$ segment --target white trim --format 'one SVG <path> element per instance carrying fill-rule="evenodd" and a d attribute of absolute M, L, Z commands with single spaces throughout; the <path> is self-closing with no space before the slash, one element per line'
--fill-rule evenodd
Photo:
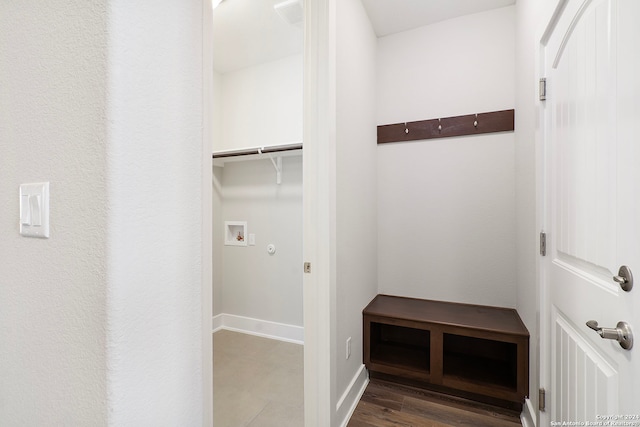
<path fill-rule="evenodd" d="M 304 345 L 304 328 L 300 326 L 285 324 L 252 318 L 223 313 L 212 317 L 212 330 L 214 333 L 220 330 L 229 330 L 292 343 Z"/>
<path fill-rule="evenodd" d="M 526 398 L 524 406 L 523 411 L 520 418 L 523 427 L 537 427 L 536 419 L 537 421 L 536 412 L 534 408 L 533 404 L 529 398 Z"/>
<path fill-rule="evenodd" d="M 551 312 L 548 302 L 548 289 L 545 279 L 545 266 L 548 258 L 536 256 L 536 273 L 538 305 L 538 373 L 538 387 L 550 390 L 547 386 L 551 384 L 551 367 L 550 363 L 551 331 L 550 327 L 551 319 Z M 546 204 L 545 199 L 548 191 L 545 170 L 547 153 L 545 146 L 547 137 L 546 116 L 546 101 L 537 100 L 538 122 L 535 135 L 536 155 L 536 229 L 536 233 L 542 230 L 548 231 L 550 222 L 546 215 Z M 545 58 L 545 48 L 553 28 L 556 24 L 559 16 L 566 4 L 567 0 L 554 0 L 541 9 L 541 18 L 540 25 L 535 35 L 535 66 L 539 77 L 548 77 L 547 73 L 548 69 Z M 526 408 L 534 421 L 542 425 L 549 424 L 550 420 L 549 411 L 537 412 L 531 402 L 527 400 L 531 407 Z M 538 389 L 530 392 L 537 393 Z"/>
<path fill-rule="evenodd" d="M 223 326 L 223 314 L 219 314 L 217 315 L 212 317 L 212 333 L 214 333 L 222 329 L 224 329 Z"/>
<path fill-rule="evenodd" d="M 335 386 L 336 346 L 334 340 L 336 334 L 335 305 L 335 226 L 335 192 L 335 5 L 337 0 L 304 0 L 304 47 L 303 140 L 303 261 L 311 263 L 311 273 L 303 274 L 304 316 L 305 337 L 304 354 L 304 405 L 305 427 L 335 427 Z"/>
<path fill-rule="evenodd" d="M 346 427 L 360 400 L 369 382 L 368 372 L 363 364 L 355 375 L 344 393 L 339 400 L 336 406 L 336 416 L 337 420 L 341 420 L 339 425 L 342 427 Z"/>
<path fill-rule="evenodd" d="M 213 354 L 211 334 L 208 324 L 213 314 L 212 299 L 213 288 L 212 284 L 213 270 L 212 248 L 213 232 L 212 226 L 213 208 L 212 182 L 213 176 L 210 153 L 213 130 L 212 112 L 213 108 L 213 39 L 212 34 L 213 26 L 212 5 L 209 0 L 202 0 L 202 134 L 201 203 L 201 233 L 202 237 L 201 244 L 201 329 L 202 337 L 201 346 L 202 404 L 202 427 L 209 427 L 213 425 Z"/>

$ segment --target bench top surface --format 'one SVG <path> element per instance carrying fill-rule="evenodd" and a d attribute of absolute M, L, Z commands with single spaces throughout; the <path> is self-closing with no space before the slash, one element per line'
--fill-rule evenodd
<path fill-rule="evenodd" d="M 385 295 L 376 296 L 363 311 L 364 315 L 392 318 L 418 322 L 454 326 L 514 335 L 530 336 L 527 330 L 515 309 L 427 300 Z"/>

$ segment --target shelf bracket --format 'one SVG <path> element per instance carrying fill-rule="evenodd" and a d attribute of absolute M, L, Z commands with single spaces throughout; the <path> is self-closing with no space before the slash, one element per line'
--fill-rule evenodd
<path fill-rule="evenodd" d="M 277 156 L 275 162 L 272 155 L 268 153 L 263 152 L 265 148 L 266 147 L 262 147 L 258 149 L 258 154 L 267 154 L 273 165 L 276 171 L 276 181 L 278 185 L 281 184 L 282 178 L 281 176 L 282 172 L 282 158 L 281 156 Z"/>
<path fill-rule="evenodd" d="M 269 157 L 276 171 L 276 182 L 278 185 L 281 184 L 282 180 L 282 157 L 278 156 L 274 162 L 274 159 L 270 154 Z"/>

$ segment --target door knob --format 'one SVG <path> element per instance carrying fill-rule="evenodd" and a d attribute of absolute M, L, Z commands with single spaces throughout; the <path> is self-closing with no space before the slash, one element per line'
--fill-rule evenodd
<path fill-rule="evenodd" d="M 630 327 L 627 323 L 622 321 L 617 323 L 617 328 L 603 328 L 598 326 L 598 322 L 594 320 L 589 320 L 586 324 L 587 326 L 595 331 L 604 339 L 610 339 L 618 341 L 620 345 L 623 349 L 630 350 L 633 345 L 633 335 Z"/>
<path fill-rule="evenodd" d="M 623 265 L 619 269 L 618 275 L 613 277 L 613 280 L 620 284 L 621 288 L 628 293 L 633 287 L 633 277 L 631 271 L 628 267 Z"/>

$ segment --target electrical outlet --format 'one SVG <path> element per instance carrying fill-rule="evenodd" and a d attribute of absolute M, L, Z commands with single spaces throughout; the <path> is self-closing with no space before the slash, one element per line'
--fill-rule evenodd
<path fill-rule="evenodd" d="M 351 354 L 351 337 L 349 337 L 346 341 L 346 359 L 349 359 Z"/>

